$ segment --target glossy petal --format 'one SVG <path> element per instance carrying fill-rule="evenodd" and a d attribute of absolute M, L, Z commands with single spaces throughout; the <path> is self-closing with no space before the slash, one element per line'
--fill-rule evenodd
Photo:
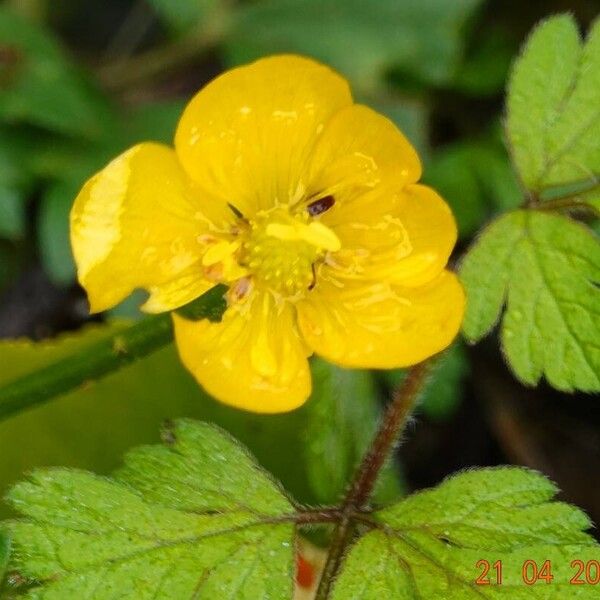
<path fill-rule="evenodd" d="M 266 413 L 286 412 L 303 404 L 310 394 L 311 382 L 307 358 L 308 352 L 298 333 L 293 307 L 286 303 L 278 305 L 270 293 L 253 294 L 244 304 L 234 306 L 226 311 L 221 323 L 213 323 L 207 320 L 190 321 L 174 314 L 175 333 L 177 345 L 182 361 L 208 393 L 225 403 L 250 411 Z"/>
<path fill-rule="evenodd" d="M 320 282 L 307 299 L 298 305 L 298 318 L 300 329 L 308 345 L 318 354 L 339 365 L 354 368 L 393 368 L 413 365 L 446 348 L 458 332 L 464 310 L 464 292 L 456 276 L 448 271 L 443 271 L 432 281 L 420 287 L 393 288 L 386 283 L 376 282 L 366 285 L 352 281 Z"/>
<path fill-rule="evenodd" d="M 185 110 L 177 129 L 175 143 L 180 160 L 192 178 L 211 192 L 237 207 L 248 218 L 260 208 L 268 208 L 300 198 L 306 187 L 307 164 L 317 138 L 333 114 L 351 103 L 351 95 L 346 81 L 327 67 L 306 58 L 285 55 L 270 57 L 226 72 L 211 82 L 194 97 Z"/>
<path fill-rule="evenodd" d="M 324 277 L 335 278 L 336 272 L 343 271 L 349 278 L 384 281 L 404 286 L 419 286 L 434 278 L 444 269 L 456 241 L 457 232 L 454 218 L 449 207 L 431 188 L 417 184 L 403 185 L 392 180 L 369 192 L 358 195 L 346 203 L 337 204 L 323 216 L 323 222 L 331 228 L 341 241 L 341 250 L 329 259 L 332 269 L 324 268 Z"/>
<path fill-rule="evenodd" d="M 200 211 L 201 203 L 190 187 L 173 150 L 160 144 L 146 143 L 134 147 L 122 154 L 87 182 L 76 199 L 71 214 L 71 242 L 78 270 L 79 280 L 88 293 L 92 312 L 102 311 L 115 305 L 137 288 L 144 288 L 152 294 L 145 308 L 150 311 L 168 310 L 187 303 L 211 287 L 211 283 L 202 281 L 199 261 L 203 248 L 198 237 L 209 228 L 206 218 Z M 191 276 L 195 272 L 197 276 L 193 282 Z"/>
<path fill-rule="evenodd" d="M 334 195 L 338 204 L 342 204 L 368 189 L 380 184 L 392 175 L 397 186 L 417 182 L 421 174 L 421 166 L 417 153 L 405 137 L 390 120 L 365 106 L 356 104 L 348 107 L 340 111 L 329 121 L 317 143 L 310 165 L 310 176 L 309 197 Z"/>
<path fill-rule="evenodd" d="M 215 283 L 203 280 L 201 266 L 198 262 L 192 264 L 189 268 L 177 275 L 173 280 L 164 282 L 159 285 L 146 287 L 149 293 L 149 297 L 141 308 L 144 312 L 151 313 L 156 313 L 165 312 L 184 305 L 197 298 L 212 288 Z"/>

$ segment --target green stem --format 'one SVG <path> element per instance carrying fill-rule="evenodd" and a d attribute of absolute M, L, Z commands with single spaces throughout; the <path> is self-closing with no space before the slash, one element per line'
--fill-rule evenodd
<path fill-rule="evenodd" d="M 356 472 L 345 501 L 346 506 L 359 511 L 367 506 L 376 484 L 379 473 L 391 454 L 419 397 L 435 359 L 430 359 L 414 366 L 410 369 L 400 387 L 395 391 L 391 402 L 384 416 L 379 429 L 368 451 L 364 456 L 360 465 Z"/>
<path fill-rule="evenodd" d="M 333 531 L 332 538 L 328 550 L 327 559 L 325 563 L 315 598 L 315 600 L 326 600 L 330 597 L 330 593 L 335 579 L 341 567 L 345 551 L 354 536 L 355 528 L 355 524 L 351 514 L 344 514 L 343 510 L 343 515 L 337 524 Z"/>
<path fill-rule="evenodd" d="M 430 370 L 433 360 L 429 359 L 412 367 L 400 387 L 395 393 L 369 449 L 364 456 L 342 505 L 339 521 L 333 533 L 332 540 L 315 600 L 328 600 L 332 586 L 342 564 L 344 554 L 354 535 L 357 518 L 367 508 L 381 469 L 389 458 L 419 397 Z"/>
<path fill-rule="evenodd" d="M 22 411 L 43 403 L 56 396 L 62 395 L 131 363 L 159 349 L 172 341 L 173 335 L 170 314 L 162 314 L 146 318 L 133 325 L 87 347 L 46 367 L 12 381 L 0 388 L 0 421 Z"/>
<path fill-rule="evenodd" d="M 559 198 L 551 200 L 540 201 L 536 204 L 532 204 L 531 208 L 540 211 L 580 210 L 586 210 L 597 214 L 597 209 L 592 205 L 587 203 L 578 196 L 569 196 L 567 197 Z"/>

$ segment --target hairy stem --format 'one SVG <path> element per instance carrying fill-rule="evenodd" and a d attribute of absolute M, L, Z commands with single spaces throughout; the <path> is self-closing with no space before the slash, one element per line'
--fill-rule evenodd
<path fill-rule="evenodd" d="M 327 559 L 324 566 L 315 598 L 315 600 L 327 600 L 329 596 L 335 578 L 340 569 L 345 550 L 348 546 L 354 534 L 355 528 L 354 522 L 349 514 L 344 514 L 337 524 L 334 530 L 328 552 Z"/>
<path fill-rule="evenodd" d="M 337 507 L 324 507 L 326 508 L 312 509 L 307 509 L 299 508 L 293 519 L 296 524 L 301 525 L 333 523 L 338 523 L 343 517 L 343 512 L 341 508 Z"/>
<path fill-rule="evenodd" d="M 392 400 L 384 416 L 379 429 L 368 451 L 365 455 L 356 473 L 345 501 L 346 506 L 355 510 L 362 510 L 369 501 L 381 469 L 392 452 L 395 445 L 404 428 L 406 421 L 417 401 L 431 367 L 431 361 L 425 361 L 411 368 L 401 386 L 394 392 Z"/>
<path fill-rule="evenodd" d="M 374 489 L 379 473 L 393 451 L 394 447 L 417 400 L 425 382 L 431 366 L 431 361 L 424 361 L 411 369 L 400 387 L 396 390 L 370 447 L 357 470 L 351 485 L 343 503 L 340 518 L 334 533 L 315 600 L 328 600 L 333 582 L 339 571 L 345 551 L 353 536 L 355 528 L 355 516 L 367 507 Z"/>
<path fill-rule="evenodd" d="M 0 421 L 10 416 L 73 390 L 78 387 L 100 378 L 149 354 L 170 343 L 173 339 L 171 315 L 166 313 L 149 317 L 93 343 L 82 349 L 78 348 L 72 354 L 53 363 L 0 386 Z M 210 290 L 187 305 L 176 310 L 179 315 L 190 320 L 207 318 L 212 321 L 219 321 L 225 309 L 224 294 L 227 288 L 222 285 L 217 285 Z"/>
<path fill-rule="evenodd" d="M 0 420 L 42 403 L 101 377 L 153 352 L 172 341 L 173 337 L 170 314 L 162 314 L 144 319 L 129 327 L 91 344 L 86 348 L 32 373 L 27 374 L 0 387 Z"/>

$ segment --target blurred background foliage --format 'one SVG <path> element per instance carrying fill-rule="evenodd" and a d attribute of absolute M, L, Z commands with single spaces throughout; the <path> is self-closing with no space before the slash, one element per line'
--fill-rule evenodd
<path fill-rule="evenodd" d="M 221 70 L 270 53 L 297 52 L 321 59 L 347 75 L 358 100 L 369 104 L 392 118 L 420 151 L 425 167 L 424 180 L 435 186 L 450 203 L 458 220 L 460 238 L 455 259 L 463 252 L 481 226 L 500 211 L 520 205 L 523 199 L 504 145 L 502 115 L 505 84 L 510 65 L 530 28 L 542 17 L 570 9 L 585 28 L 598 13 L 596 0 L 246 0 L 4 0 L 0 5 L 0 337 L 44 339 L 41 343 L 7 341 L 0 344 L 0 382 L 11 380 L 123 325 L 90 324 L 84 294 L 76 284 L 68 237 L 68 212 L 80 185 L 112 157 L 138 141 L 155 140 L 170 143 L 179 114 L 187 99 Z M 204 395 L 179 364 L 173 348 L 168 348 L 130 367 L 46 405 L 0 423 L 0 493 L 31 467 L 54 464 L 78 466 L 106 473 L 115 467 L 125 449 L 155 439 L 160 421 L 183 415 L 211 420 L 233 432 L 301 501 L 331 503 L 343 492 L 347 476 L 373 434 L 379 409 L 405 374 L 349 372 L 314 360 L 315 393 L 307 406 L 289 415 L 257 417 L 225 408 Z M 511 462 L 538 468 L 557 481 L 567 497 L 600 521 L 600 489 L 586 473 L 600 464 L 600 416 L 594 399 L 581 395 L 578 401 L 544 386 L 533 390 L 522 387 L 506 370 L 494 339 L 470 349 L 459 341 L 444 355 L 425 393 L 418 413 L 419 427 L 411 427 L 398 464 L 389 467 L 377 493 L 380 500 L 439 481 L 445 475 L 461 467 Z M 139 318 L 136 297 L 93 321 Z"/>

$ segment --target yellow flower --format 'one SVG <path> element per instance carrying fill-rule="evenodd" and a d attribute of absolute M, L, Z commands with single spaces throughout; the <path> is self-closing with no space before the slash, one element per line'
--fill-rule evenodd
<path fill-rule="evenodd" d="M 390 368 L 412 365 L 446 348 L 457 333 L 464 310 L 464 295 L 455 275 L 444 269 L 457 237 L 452 212 L 433 190 L 417 183 L 422 171 L 417 153 L 392 123 L 369 108 L 353 102 L 347 82 L 331 69 L 299 56 L 273 56 L 224 73 L 201 90 L 186 107 L 176 130 L 175 148 L 144 142 L 123 153 L 87 182 L 76 199 L 71 216 L 71 237 L 80 282 L 88 293 L 92 312 L 109 309 L 139 287 L 150 292 L 143 309 L 148 312 L 170 311 L 192 301 L 219 282 L 228 285 L 227 306 L 222 322 L 190 321 L 173 314 L 176 341 L 182 361 L 209 393 L 226 403 L 257 412 L 283 412 L 301 405 L 311 393 L 311 381 L 307 357 L 314 353 L 345 367 Z"/>

